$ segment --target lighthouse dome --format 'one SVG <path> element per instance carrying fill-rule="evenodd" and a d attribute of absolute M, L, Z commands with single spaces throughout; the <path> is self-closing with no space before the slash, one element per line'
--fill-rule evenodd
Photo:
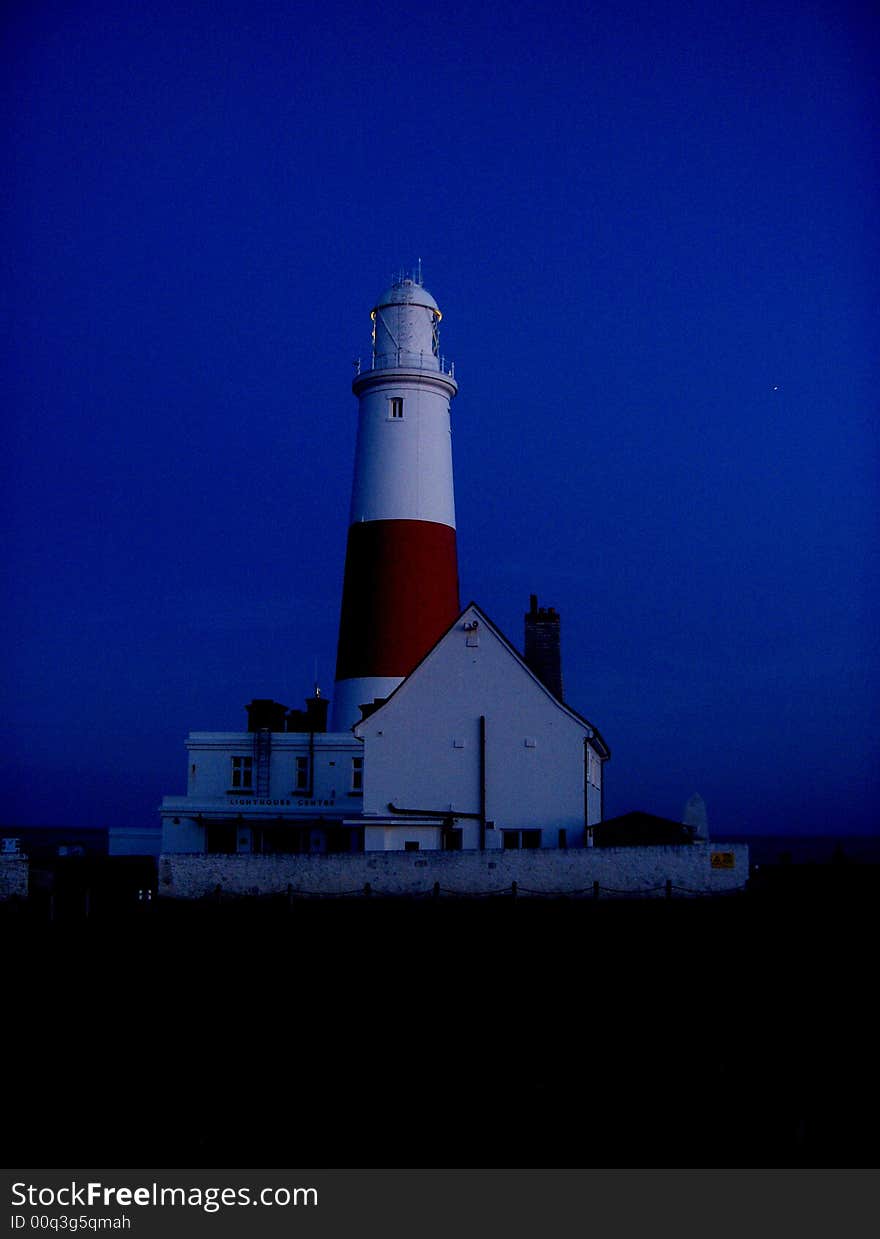
<path fill-rule="evenodd" d="M 438 325 L 442 316 L 434 298 L 417 279 L 400 275 L 379 299 L 370 313 L 373 323 L 373 369 L 402 367 L 436 371 L 440 369 L 438 342 Z"/>
<path fill-rule="evenodd" d="M 422 285 L 411 278 L 401 278 L 391 285 L 377 301 L 373 310 L 374 314 L 386 306 L 397 305 L 410 305 L 428 308 L 440 318 L 440 312 L 436 301 L 427 289 Z"/>

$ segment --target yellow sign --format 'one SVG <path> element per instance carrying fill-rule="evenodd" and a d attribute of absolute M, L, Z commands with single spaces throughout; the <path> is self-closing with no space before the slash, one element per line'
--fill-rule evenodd
<path fill-rule="evenodd" d="M 712 869 L 735 869 L 735 852 L 712 852 L 710 855 L 710 865 Z"/>

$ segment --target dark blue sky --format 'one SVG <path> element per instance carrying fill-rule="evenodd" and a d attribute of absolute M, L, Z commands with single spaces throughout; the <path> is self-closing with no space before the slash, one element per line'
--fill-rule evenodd
<path fill-rule="evenodd" d="M 6 5 L 2 91 L 5 159 L 2 382 L 8 422 L 3 490 L 7 587 L 3 822 L 133 826 L 154 823 L 161 794 L 184 791 L 186 731 L 243 728 L 247 700 L 270 695 L 296 707 L 317 677 L 331 691 L 355 429 L 351 360 L 369 349 L 369 308 L 394 271 L 422 257 L 425 282 L 444 310 L 442 345 L 461 383 L 453 417 L 462 601 L 474 598 L 518 646 L 530 591 L 562 612 L 565 695 L 609 740 L 608 813 L 637 807 L 677 818 L 694 789 L 704 794 L 714 831 L 876 829 L 878 694 L 877 457 L 877 34 L 860 5 L 809 0 L 702 3 L 355 5 L 244 2 L 28 3 Z"/>

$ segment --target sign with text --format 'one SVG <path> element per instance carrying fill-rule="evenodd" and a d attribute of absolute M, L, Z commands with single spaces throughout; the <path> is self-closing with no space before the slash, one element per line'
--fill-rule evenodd
<path fill-rule="evenodd" d="M 713 851 L 710 855 L 710 867 L 713 869 L 735 869 L 735 853 L 728 851 Z"/>

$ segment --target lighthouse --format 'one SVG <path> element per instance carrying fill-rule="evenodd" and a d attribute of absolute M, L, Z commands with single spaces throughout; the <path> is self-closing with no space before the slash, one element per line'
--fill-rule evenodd
<path fill-rule="evenodd" d="M 421 282 L 420 274 L 415 278 L 398 278 L 372 308 L 372 350 L 369 368 L 359 367 L 351 388 L 358 400 L 358 426 L 331 721 L 332 731 L 346 731 L 362 718 L 362 708 L 388 696 L 440 638 L 459 613 L 459 599 L 451 443 L 450 404 L 458 389 L 451 367 L 447 369 L 439 352 L 440 307 Z"/>

